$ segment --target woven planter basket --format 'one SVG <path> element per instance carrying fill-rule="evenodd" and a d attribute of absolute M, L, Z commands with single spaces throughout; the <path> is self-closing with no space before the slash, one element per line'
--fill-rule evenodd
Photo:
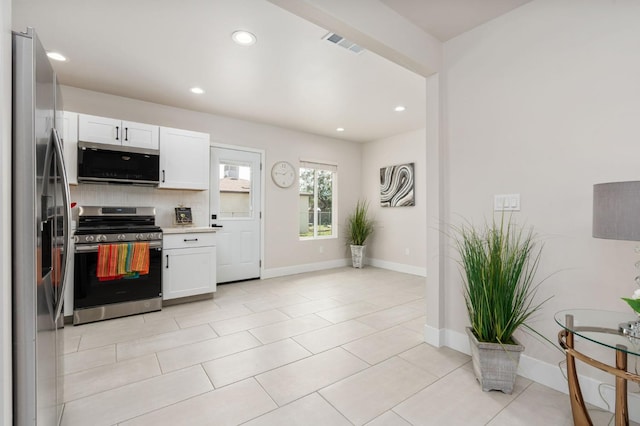
<path fill-rule="evenodd" d="M 514 339 L 517 344 L 513 345 L 505 345 L 494 343 L 479 342 L 473 333 L 471 328 L 467 326 L 466 331 L 469 337 L 474 372 L 477 379 L 480 383 L 483 391 L 498 390 L 510 395 L 514 388 L 520 356 L 520 354 L 525 348 Z"/>

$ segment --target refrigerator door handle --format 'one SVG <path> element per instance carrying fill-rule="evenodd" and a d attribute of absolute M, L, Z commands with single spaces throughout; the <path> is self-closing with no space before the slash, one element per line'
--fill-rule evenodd
<path fill-rule="evenodd" d="M 69 260 L 71 255 L 70 250 L 70 230 L 71 212 L 69 184 L 63 157 L 63 147 L 57 131 L 54 127 L 52 130 L 52 140 L 55 152 L 55 156 L 63 187 L 62 190 L 64 211 L 63 218 L 63 233 L 64 237 L 63 254 L 63 258 L 61 264 L 62 270 L 60 274 L 60 290 L 58 299 L 55 308 L 55 319 L 59 318 L 63 307 L 64 294 L 66 285 L 66 277 L 69 266 Z"/>
<path fill-rule="evenodd" d="M 48 220 L 49 214 L 49 204 L 47 200 L 52 197 L 50 194 L 50 185 L 52 164 L 55 160 L 55 144 L 53 138 L 53 133 L 51 133 L 46 149 L 44 163 L 44 167 L 41 201 L 41 210 L 40 215 L 43 222 L 41 222 L 39 232 L 45 232 L 44 223 Z M 48 305 L 54 308 L 53 314 L 55 315 L 56 301 L 55 293 L 51 286 L 45 284 L 44 289 L 45 297 Z M 43 270 L 43 279 L 45 275 L 49 275 L 52 283 L 54 279 L 53 274 L 57 273 L 57 270 L 54 270 L 53 266 L 50 266 L 47 271 Z M 42 238 L 41 244 L 44 244 L 44 238 Z"/>

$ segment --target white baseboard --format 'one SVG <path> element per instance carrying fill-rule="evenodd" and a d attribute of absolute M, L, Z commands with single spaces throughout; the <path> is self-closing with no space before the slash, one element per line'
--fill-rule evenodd
<path fill-rule="evenodd" d="M 306 264 L 296 265 L 287 267 L 263 269 L 261 278 L 265 279 L 310 272 L 347 266 L 351 266 L 351 258 L 339 259 L 330 261 Z M 426 268 L 417 267 L 413 266 L 374 259 L 366 259 L 365 263 L 372 266 L 399 272 L 426 277 Z"/>
<path fill-rule="evenodd" d="M 628 405 L 629 419 L 632 421 L 637 423 L 640 422 L 640 394 L 633 392 L 628 394 Z M 607 384 L 602 384 L 601 389 L 604 399 L 608 402 L 609 406 L 613 409 L 615 402 L 615 386 Z"/>
<path fill-rule="evenodd" d="M 351 258 L 347 258 L 343 259 L 340 259 L 329 261 L 315 263 L 296 265 L 287 267 L 264 269 L 260 278 L 265 279 L 278 277 L 297 274 L 317 271 L 342 267 L 351 265 Z"/>
<path fill-rule="evenodd" d="M 394 271 L 399 272 L 406 273 L 414 275 L 426 277 L 427 273 L 426 268 L 403 264 L 376 259 L 370 258 L 366 259 L 366 263 L 372 266 Z"/>
<path fill-rule="evenodd" d="M 568 395 L 568 384 L 565 378 L 566 374 L 566 367 L 562 373 L 558 365 L 544 362 L 526 355 L 522 355 L 519 363 L 518 374 L 529 379 Z M 612 413 L 615 408 L 615 390 L 614 386 L 591 377 L 585 376 L 578 373 L 578 377 L 583 398 L 585 402 L 601 409 Z M 636 393 L 628 393 L 628 405 L 629 419 L 634 422 L 640 422 L 640 395 Z M 577 367 L 579 373 L 580 367 L 580 363 Z"/>
<path fill-rule="evenodd" d="M 471 354 L 468 337 L 465 333 L 462 333 L 447 329 L 444 332 L 444 346 L 446 346 L 468 355 Z"/>
<path fill-rule="evenodd" d="M 558 365 L 545 362 L 522 353 L 518 369 L 518 374 L 529 379 L 561 392 L 568 394 L 568 386 L 567 381 L 564 377 Z M 589 378 L 583 377 L 585 381 Z"/>
<path fill-rule="evenodd" d="M 568 384 L 565 378 L 566 372 L 562 372 L 558 366 L 523 354 L 520 359 L 518 370 L 519 375 L 568 395 Z M 590 377 L 578 374 L 581 389 L 584 401 L 604 410 L 612 411 L 615 406 L 615 392 L 613 386 Z M 464 333 L 446 329 L 438 330 L 425 324 L 425 342 L 437 346 L 430 341 L 440 341 L 442 346 L 446 346 L 466 354 L 470 355 L 468 336 Z M 628 399 L 629 419 L 635 422 L 640 422 L 640 395 L 636 393 L 628 393 Z"/>
<path fill-rule="evenodd" d="M 445 337 L 445 329 L 438 329 L 425 324 L 424 329 L 424 334 L 425 342 L 435 347 L 441 347 L 444 345 Z"/>

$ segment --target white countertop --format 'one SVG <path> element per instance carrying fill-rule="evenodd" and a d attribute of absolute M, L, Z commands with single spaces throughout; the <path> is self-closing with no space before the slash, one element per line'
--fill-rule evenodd
<path fill-rule="evenodd" d="M 208 232 L 215 233 L 217 228 L 209 227 L 183 226 L 185 227 L 172 227 L 162 228 L 163 233 L 168 234 L 176 234 L 195 233 L 199 233 Z"/>

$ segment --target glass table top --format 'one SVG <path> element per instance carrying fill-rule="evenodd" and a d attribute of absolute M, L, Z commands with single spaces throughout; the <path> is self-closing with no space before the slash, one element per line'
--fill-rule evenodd
<path fill-rule="evenodd" d="M 640 356 L 640 337 L 634 337 L 624 334 L 620 325 L 625 325 L 631 323 L 637 322 L 640 318 L 632 312 L 618 312 L 590 309 L 572 309 L 557 312 L 554 317 L 557 324 L 576 335 L 593 342 L 614 349 L 618 349 L 626 351 L 627 353 Z M 573 315 L 573 326 L 569 327 L 567 324 L 567 315 Z M 624 348 L 617 346 L 622 344 Z"/>

